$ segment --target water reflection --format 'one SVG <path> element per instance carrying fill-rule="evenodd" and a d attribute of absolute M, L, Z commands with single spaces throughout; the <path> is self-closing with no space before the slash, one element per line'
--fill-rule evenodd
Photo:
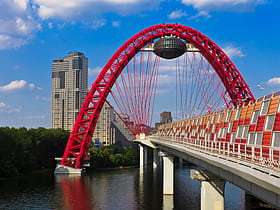
<path fill-rule="evenodd" d="M 60 186 L 62 199 L 63 203 L 63 208 L 61 209 L 70 210 L 89 210 L 96 209 L 97 206 L 95 204 L 93 200 L 94 197 L 89 188 L 90 185 L 88 177 L 84 176 L 72 175 L 56 175 L 55 177 L 56 185 Z"/>
<path fill-rule="evenodd" d="M 168 209 L 183 209 L 200 210 L 200 183 L 196 180 L 191 180 L 189 174 L 190 166 L 175 169 L 175 183 L 174 196 L 162 196 L 162 168 L 153 169 L 152 165 L 142 169 L 135 168 L 97 171 L 91 172 L 83 176 L 54 176 L 51 174 L 32 176 L 28 176 L 5 180 L 0 180 L 0 209 L 10 210 L 8 209 L 45 210 L 88 210 L 95 209 L 99 210 L 116 209 L 151 209 L 155 210 Z M 226 188 L 225 209 L 230 210 L 237 209 L 241 210 L 245 209 L 244 204 L 244 191 L 227 183 Z"/>
<path fill-rule="evenodd" d="M 169 210 L 174 209 L 174 196 L 172 195 L 163 195 L 163 210 Z"/>

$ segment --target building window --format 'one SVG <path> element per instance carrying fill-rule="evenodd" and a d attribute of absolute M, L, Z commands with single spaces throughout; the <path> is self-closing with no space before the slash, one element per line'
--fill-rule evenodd
<path fill-rule="evenodd" d="M 241 112 L 241 108 L 239 108 L 236 110 L 235 119 L 236 120 L 238 120 L 240 117 Z"/>
<path fill-rule="evenodd" d="M 248 144 L 253 145 L 262 145 L 262 133 L 258 132 L 259 133 L 249 133 L 249 137 Z"/>
<path fill-rule="evenodd" d="M 262 133 L 256 133 L 256 145 L 262 145 Z"/>
<path fill-rule="evenodd" d="M 238 128 L 237 126 L 236 138 L 238 139 L 242 138 L 243 126 L 239 126 Z"/>
<path fill-rule="evenodd" d="M 201 129 L 200 133 L 200 137 L 205 137 L 205 129 Z"/>
<path fill-rule="evenodd" d="M 210 125 L 210 120 L 208 120 L 206 127 L 208 129 Z"/>
<path fill-rule="evenodd" d="M 223 112 L 219 113 L 217 122 L 220 123 L 222 118 Z"/>
<path fill-rule="evenodd" d="M 76 88 L 80 88 L 80 70 L 76 70 Z"/>
<path fill-rule="evenodd" d="M 249 133 L 249 137 L 248 144 L 253 145 L 255 144 L 255 134 L 257 133 Z"/>
<path fill-rule="evenodd" d="M 248 135 L 249 126 L 239 126 L 237 129 L 237 133 L 236 138 L 241 139 L 247 139 Z"/>
<path fill-rule="evenodd" d="M 228 125 L 228 129 L 227 132 L 230 133 L 231 132 L 233 123 L 231 121 Z"/>
<path fill-rule="evenodd" d="M 260 113 L 260 110 L 256 110 L 252 113 L 251 124 L 256 124 L 257 122 L 258 117 Z"/>
<path fill-rule="evenodd" d="M 267 131 L 271 131 L 273 128 L 275 119 L 275 115 L 269 115 L 266 117 L 265 130 Z"/>
<path fill-rule="evenodd" d="M 227 128 L 220 128 L 218 134 L 218 138 L 225 138 L 226 136 L 226 134 Z"/>
<path fill-rule="evenodd" d="M 236 133 L 232 133 L 231 135 L 230 142 L 233 142 L 231 143 L 235 142 L 236 137 Z"/>
<path fill-rule="evenodd" d="M 212 128 L 212 133 L 214 133 L 216 128 L 216 124 L 214 124 Z"/>
<path fill-rule="evenodd" d="M 272 142 L 272 146 L 275 147 L 280 147 L 280 132 L 273 132 Z"/>
<path fill-rule="evenodd" d="M 79 109 L 80 107 L 80 92 L 76 91 L 75 98 L 75 109 Z"/>
<path fill-rule="evenodd" d="M 191 136 L 194 137 L 195 137 L 196 133 L 197 133 L 197 129 L 193 129 L 191 133 Z"/>
<path fill-rule="evenodd" d="M 212 115 L 211 122 L 212 125 L 214 123 L 215 115 Z"/>
<path fill-rule="evenodd" d="M 60 84 L 60 89 L 64 89 L 65 87 L 65 72 L 63 71 L 61 72 L 59 72 Z"/>
<path fill-rule="evenodd" d="M 232 110 L 228 110 L 226 115 L 225 122 L 229 122 L 231 116 Z"/>
<path fill-rule="evenodd" d="M 267 100 L 262 102 L 261 111 L 260 115 L 266 115 L 268 110 L 270 100 Z"/>
<path fill-rule="evenodd" d="M 59 94 L 56 93 L 55 96 L 55 98 L 59 98 Z"/>

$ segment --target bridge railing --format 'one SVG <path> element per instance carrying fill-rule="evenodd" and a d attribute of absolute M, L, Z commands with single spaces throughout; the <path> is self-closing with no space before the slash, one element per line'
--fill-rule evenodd
<path fill-rule="evenodd" d="M 161 139 L 167 141 L 176 142 L 185 146 L 199 151 L 207 154 L 239 163 L 258 170 L 262 171 L 271 175 L 279 176 L 280 172 L 280 148 L 260 145 L 254 145 L 239 143 L 205 140 L 193 139 L 188 139 L 180 137 L 175 137 L 151 136 L 151 138 Z"/>

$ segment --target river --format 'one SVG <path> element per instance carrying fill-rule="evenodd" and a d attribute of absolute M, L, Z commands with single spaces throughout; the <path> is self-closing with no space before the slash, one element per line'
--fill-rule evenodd
<path fill-rule="evenodd" d="M 111 209 L 115 210 L 144 209 L 150 210 L 165 209 L 200 210 L 200 185 L 199 181 L 190 179 L 190 170 L 193 166 L 176 167 L 175 174 L 175 192 L 174 196 L 162 196 L 162 176 L 160 170 L 147 167 L 145 169 L 133 168 L 120 169 L 100 170 L 88 173 L 83 176 L 56 176 L 52 174 L 42 174 L 18 177 L 4 180 L 0 180 L 0 209 L 7 210 L 11 209 L 20 210 L 42 210 L 46 209 L 61 210 L 70 210 Z M 228 183 L 225 188 L 225 210 L 241 210 L 245 209 L 245 195 L 244 191 Z"/>

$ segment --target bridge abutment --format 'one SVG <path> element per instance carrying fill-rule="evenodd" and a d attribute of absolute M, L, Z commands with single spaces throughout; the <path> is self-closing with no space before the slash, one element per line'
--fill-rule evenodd
<path fill-rule="evenodd" d="M 194 179 L 199 180 L 201 183 L 201 210 L 224 210 L 224 196 L 225 180 L 222 179 L 204 170 L 191 170 L 191 178 Z"/>

